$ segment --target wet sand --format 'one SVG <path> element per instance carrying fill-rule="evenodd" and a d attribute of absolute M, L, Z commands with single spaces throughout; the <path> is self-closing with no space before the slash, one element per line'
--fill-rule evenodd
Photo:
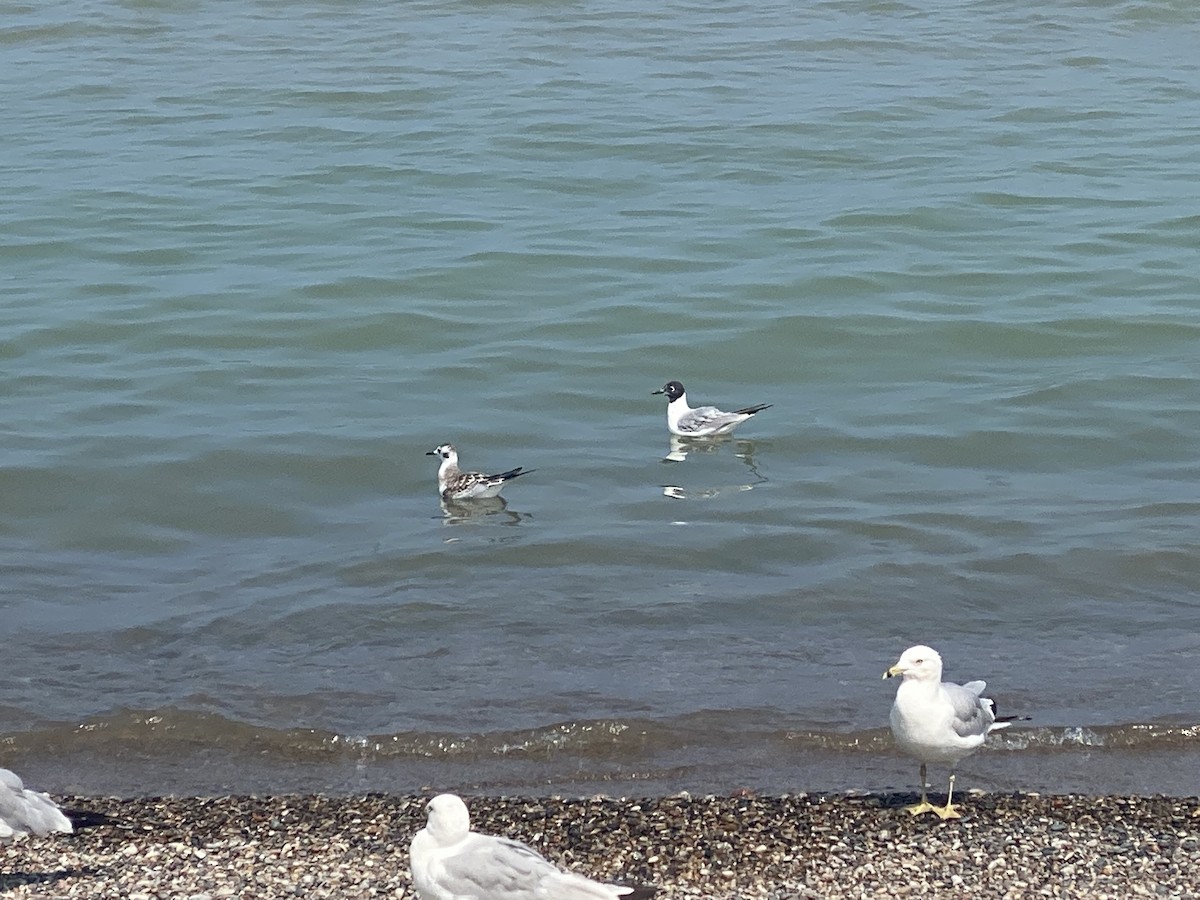
<path fill-rule="evenodd" d="M 913 818 L 900 808 L 913 795 L 669 797 L 642 800 L 467 798 L 477 829 L 526 841 L 552 860 L 592 876 L 627 883 L 659 885 L 659 898 L 731 898 L 956 897 L 1064 897 L 1200 896 L 1200 799 L 973 794 L 961 797 L 963 819 L 944 822 L 931 815 Z M 348 798 L 301 796 L 153 799 L 60 798 L 65 808 L 106 813 L 112 821 L 68 835 L 33 838 L 0 847 L 0 892 L 6 898 L 93 898 L 214 900 L 218 898 L 414 898 L 408 875 L 408 841 L 425 820 L 425 797 L 371 795 Z"/>

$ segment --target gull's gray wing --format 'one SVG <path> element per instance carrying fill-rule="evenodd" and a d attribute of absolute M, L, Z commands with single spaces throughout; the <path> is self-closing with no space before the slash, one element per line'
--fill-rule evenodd
<path fill-rule="evenodd" d="M 986 688 L 985 682 L 978 681 L 962 685 L 942 682 L 941 687 L 944 695 L 952 704 L 954 711 L 952 726 L 957 734 L 962 737 L 968 737 L 986 735 L 994 720 L 991 701 L 980 697 L 980 693 Z"/>
<path fill-rule="evenodd" d="M 725 412 L 713 406 L 706 406 L 693 409 L 678 422 L 678 430 L 690 432 L 699 432 L 729 424 L 743 418 L 741 415 Z"/>
<path fill-rule="evenodd" d="M 534 898 L 539 883 L 550 864 L 529 847 L 514 841 L 473 833 L 459 851 L 443 860 L 442 876 L 438 879 L 441 887 L 453 895 L 513 898 Z"/>
<path fill-rule="evenodd" d="M 562 872 L 527 845 L 503 838 L 473 833 L 458 853 L 443 860 L 443 878 L 439 878 L 440 886 L 454 895 L 486 897 L 490 900 L 614 900 L 619 894 L 620 889 L 594 882 L 580 876 Z"/>
<path fill-rule="evenodd" d="M 16 834 L 31 833 L 41 835 L 54 831 L 69 832 L 73 830 L 70 822 L 47 794 L 25 789 L 21 779 L 14 773 L 6 769 L 0 769 L 0 837 L 10 837 Z"/>

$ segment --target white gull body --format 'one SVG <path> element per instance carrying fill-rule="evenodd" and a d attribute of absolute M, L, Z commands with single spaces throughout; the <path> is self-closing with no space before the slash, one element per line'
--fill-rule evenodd
<path fill-rule="evenodd" d="M 770 407 L 770 404 L 760 404 L 746 407 L 730 412 L 723 411 L 713 406 L 689 407 L 683 383 L 671 380 L 663 388 L 651 393 L 667 395 L 667 419 L 668 429 L 672 434 L 683 437 L 708 437 L 728 434 L 755 414 Z"/>
<path fill-rule="evenodd" d="M 44 835 L 53 832 L 71 833 L 73 829 L 71 822 L 47 794 L 26 789 L 21 779 L 8 769 L 0 769 L 0 842 L 31 834 Z"/>
<path fill-rule="evenodd" d="M 931 810 L 943 818 L 954 818 L 959 816 L 951 802 L 955 777 L 953 769 L 958 762 L 982 746 L 989 732 L 1009 726 L 1011 720 L 997 720 L 993 701 L 982 696 L 987 682 L 973 681 L 962 685 L 941 681 L 943 665 L 940 655 L 927 645 L 917 645 L 904 651 L 897 663 L 886 671 L 883 678 L 901 676 L 901 680 L 890 714 L 891 729 L 897 746 L 904 752 L 920 761 L 921 797 L 919 804 L 907 808 L 913 815 Z M 936 807 L 929 803 L 925 792 L 927 763 L 949 764 L 951 770 L 946 806 Z"/>
<path fill-rule="evenodd" d="M 635 900 L 651 896 L 652 890 L 604 884 L 573 873 L 560 870 L 527 845 L 511 840 L 471 831 L 468 810 L 463 800 L 455 794 L 440 794 L 428 803 L 428 824 L 413 837 L 410 850 L 410 870 L 419 900 L 622 900 Z"/>

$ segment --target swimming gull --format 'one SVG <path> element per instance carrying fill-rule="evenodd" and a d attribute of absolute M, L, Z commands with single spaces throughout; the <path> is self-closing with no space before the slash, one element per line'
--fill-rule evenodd
<path fill-rule="evenodd" d="M 756 413 L 768 408 L 772 404 L 760 404 L 749 406 L 730 412 L 723 411 L 713 406 L 703 406 L 692 409 L 688 404 L 685 389 L 681 382 L 672 380 L 651 394 L 665 394 L 668 400 L 667 413 L 668 430 L 675 435 L 685 437 L 703 437 L 728 434 Z"/>
<path fill-rule="evenodd" d="M 533 471 L 519 467 L 502 473 L 487 475 L 476 472 L 462 472 L 458 465 L 458 455 L 456 449 L 451 444 L 443 444 L 425 454 L 440 457 L 442 461 L 439 468 L 438 477 L 439 493 L 444 500 L 454 501 L 493 498 L 499 494 L 506 482 L 515 478 Z"/>

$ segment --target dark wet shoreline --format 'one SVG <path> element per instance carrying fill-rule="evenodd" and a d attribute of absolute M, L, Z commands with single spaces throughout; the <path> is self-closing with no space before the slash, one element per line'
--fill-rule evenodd
<path fill-rule="evenodd" d="M 368 793 L 417 794 L 433 786 L 487 796 L 667 796 L 686 790 L 695 796 L 726 795 L 745 789 L 762 796 L 791 794 L 803 790 L 811 794 L 883 794 L 916 790 L 918 763 L 898 753 L 808 752 L 748 747 L 744 755 L 715 754 L 698 765 L 667 767 L 662 760 L 634 760 L 611 764 L 562 753 L 558 759 L 504 757 L 480 763 L 474 759 L 378 760 L 359 765 L 353 759 L 316 762 L 242 753 L 229 753 L 203 745 L 172 758 L 154 754 L 98 753 L 22 750 L 8 745 L 3 764 L 20 775 L 26 784 L 55 795 L 108 796 L 138 798 L 168 790 L 173 796 L 292 795 L 361 796 Z M 964 760 L 958 771 L 958 789 L 1001 794 L 1017 791 L 1049 795 L 1192 796 L 1200 794 L 1200 745 L 1167 750 L 1081 749 L 997 752 L 990 747 Z M 929 772 L 931 787 L 944 791 L 948 771 L 935 766 Z M 687 748 L 694 757 L 705 748 Z"/>
<path fill-rule="evenodd" d="M 962 820 L 943 822 L 931 816 L 912 818 L 900 808 L 912 795 L 796 795 L 781 796 L 665 797 L 645 800 L 467 797 L 477 829 L 527 841 L 551 859 L 597 878 L 659 885 L 662 898 L 824 898 L 905 895 L 1011 897 L 1046 895 L 1087 898 L 1200 894 L 1200 800 L 1193 798 L 965 794 Z M 324 898 L 413 897 L 407 874 L 409 838 L 424 822 L 425 797 L 373 795 L 345 798 L 306 796 L 138 799 L 60 798 L 65 807 L 108 813 L 114 821 L 72 835 L 30 839 L 0 849 L 0 892 L 11 898 L 152 898 L 293 897 Z"/>

